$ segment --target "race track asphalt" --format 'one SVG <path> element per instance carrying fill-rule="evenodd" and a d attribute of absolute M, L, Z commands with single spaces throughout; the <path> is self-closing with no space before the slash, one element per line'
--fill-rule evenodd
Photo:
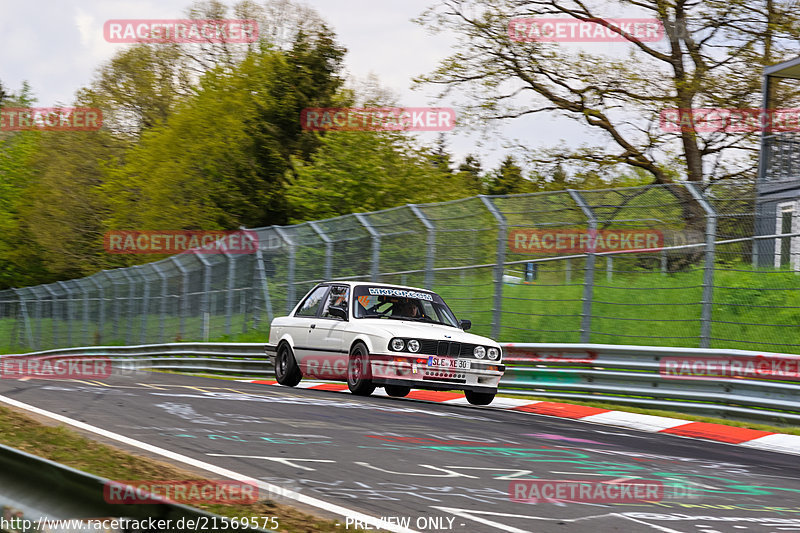
<path fill-rule="evenodd" d="M 750 533 L 800 531 L 800 469 L 795 456 L 661 434 L 654 434 L 538 415 L 380 397 L 367 398 L 318 390 L 294 389 L 175 374 L 128 371 L 100 381 L 0 380 L 1 396 L 344 507 L 420 531 L 496 532 L 586 532 L 629 531 Z M 657 501 L 605 502 L 589 496 L 571 501 L 547 499 L 530 502 L 511 501 L 509 490 L 520 480 L 539 480 L 542 491 L 546 480 L 576 480 L 601 482 L 637 480 L 661 488 Z M 280 494 L 261 494 L 286 503 L 293 503 Z M 367 524 L 353 524 L 338 516 L 347 529 Z"/>

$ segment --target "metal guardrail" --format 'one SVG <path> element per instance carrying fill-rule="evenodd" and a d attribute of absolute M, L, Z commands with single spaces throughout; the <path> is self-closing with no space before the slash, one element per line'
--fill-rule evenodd
<path fill-rule="evenodd" d="M 682 379 L 662 373 L 662 358 L 678 357 L 693 361 L 712 358 L 720 360 L 732 358 L 759 361 L 766 357 L 800 363 L 800 357 L 795 355 L 734 350 L 592 344 L 502 343 L 507 370 L 500 384 L 500 393 L 580 400 L 604 401 L 646 408 L 690 412 L 720 417 L 797 424 L 800 420 L 800 381 L 760 377 L 705 379 Z M 262 376 L 271 375 L 273 370 L 262 343 L 172 343 L 134 346 L 104 346 L 50 350 L 24 354 L 28 356 L 53 357 L 108 356 L 120 370 L 153 369 Z"/>
<path fill-rule="evenodd" d="M 104 500 L 104 488 L 109 480 L 83 472 L 37 456 L 0 444 L 0 507 L 4 512 L 6 520 L 14 516 L 29 520 L 35 524 L 43 517 L 49 520 L 92 519 L 105 519 L 109 517 L 139 521 L 151 519 L 156 520 L 171 520 L 171 524 L 177 524 L 181 519 L 197 521 L 201 516 L 212 522 L 216 515 L 188 506 L 170 502 L 135 504 L 111 504 Z M 86 526 L 80 531 L 91 531 L 92 527 Z M 62 531 L 71 531 L 67 527 Z"/>

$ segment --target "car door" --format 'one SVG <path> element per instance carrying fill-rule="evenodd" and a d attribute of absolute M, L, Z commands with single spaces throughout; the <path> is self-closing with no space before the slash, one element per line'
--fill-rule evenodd
<path fill-rule="evenodd" d="M 325 300 L 329 287 L 326 285 L 320 285 L 311 291 L 305 298 L 290 321 L 289 332 L 294 344 L 294 348 L 295 358 L 303 373 L 307 375 L 304 369 L 304 363 L 313 353 L 309 345 L 309 334 L 317 321 L 319 313 Z"/>
<path fill-rule="evenodd" d="M 333 284 L 330 288 L 318 318 L 310 326 L 307 345 L 310 351 L 304 371 L 307 375 L 323 379 L 345 380 L 346 376 L 348 349 L 344 344 L 344 334 L 350 317 L 343 319 L 332 315 L 328 310 L 332 305 L 349 309 L 350 289 L 349 285 L 339 285 Z"/>

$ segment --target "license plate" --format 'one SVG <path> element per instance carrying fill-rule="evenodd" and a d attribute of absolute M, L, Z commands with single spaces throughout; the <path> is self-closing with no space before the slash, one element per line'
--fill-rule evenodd
<path fill-rule="evenodd" d="M 468 360 L 446 358 L 430 356 L 428 360 L 428 366 L 430 367 L 443 368 L 457 370 L 466 370 L 470 369 L 470 361 Z"/>

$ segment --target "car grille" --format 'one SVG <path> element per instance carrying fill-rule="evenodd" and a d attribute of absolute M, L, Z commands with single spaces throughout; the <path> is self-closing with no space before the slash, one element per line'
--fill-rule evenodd
<path fill-rule="evenodd" d="M 450 341 L 420 340 L 420 354 L 433 355 L 456 358 L 472 358 L 474 349 L 476 345 L 472 344 Z"/>

